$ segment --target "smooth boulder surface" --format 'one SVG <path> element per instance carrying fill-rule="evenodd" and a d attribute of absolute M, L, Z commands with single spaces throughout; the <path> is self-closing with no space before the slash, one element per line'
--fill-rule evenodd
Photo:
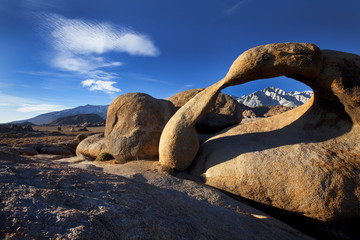
<path fill-rule="evenodd" d="M 312 44 L 302 43 L 283 43 L 279 44 L 271 44 L 257 47 L 249 50 L 240 55 L 233 63 L 224 79 L 223 79 L 202 91 L 181 107 L 167 123 L 161 136 L 159 148 L 159 161 L 165 167 L 180 170 L 184 170 L 188 168 L 194 159 L 199 149 L 199 143 L 195 125 L 197 121 L 211 110 L 215 103 L 220 90 L 226 87 L 236 85 L 242 84 L 249 81 L 264 78 L 268 78 L 286 75 L 302 76 L 306 78 L 316 77 L 319 73 L 322 67 L 322 53 L 318 47 Z"/>
<path fill-rule="evenodd" d="M 96 159 L 96 157 L 102 153 L 107 151 L 107 148 L 103 133 L 98 133 L 100 134 L 95 134 L 84 139 L 79 143 L 76 149 L 76 155 L 85 157 L 87 159 L 92 160 Z"/>
<path fill-rule="evenodd" d="M 105 173 L 98 171 L 78 169 L 56 161 L 26 158 L 0 153 L 0 183 L 0 202 L 0 238 L 5 239 L 181 239 L 257 239 L 311 239 L 305 235 L 277 220 L 257 210 L 237 202 L 226 196 L 198 184 L 168 176 L 160 176 L 155 173 L 142 173 L 138 171 L 130 178 Z M 211 202 L 232 206 L 233 210 L 216 205 Z"/>
<path fill-rule="evenodd" d="M 228 95 L 226 94 L 220 93 L 217 98 L 215 104 L 212 108 L 207 114 L 197 121 L 196 126 L 197 131 L 204 132 L 216 132 L 226 128 L 232 125 L 240 123 L 242 119 L 242 111 L 241 104 Z M 198 89 L 193 89 L 184 91 L 174 95 L 167 99 L 174 104 L 175 107 L 180 108 L 185 104 L 198 93 L 205 89 L 202 88 Z"/>
<path fill-rule="evenodd" d="M 128 93 L 118 97 L 109 105 L 105 130 L 105 140 L 108 152 L 115 157 L 115 159 L 122 163 L 133 160 L 142 159 L 157 159 L 159 153 L 158 148 L 161 133 L 165 125 L 175 111 L 175 108 L 170 101 L 157 99 L 143 93 Z"/>
<path fill-rule="evenodd" d="M 360 83 L 360 57 L 356 55 L 328 50 L 324 50 L 321 72 L 312 76 L 302 76 L 297 73 L 287 75 L 310 85 L 314 91 L 314 95 L 311 100 L 302 106 L 279 115 L 249 123 L 236 126 L 221 133 L 209 139 L 202 145 L 191 169 L 193 174 L 203 176 L 207 184 L 262 203 L 322 221 L 334 221 L 360 218 L 360 144 L 359 140 L 360 130 L 359 121 Z M 250 75 L 254 74 L 249 70 Z"/>

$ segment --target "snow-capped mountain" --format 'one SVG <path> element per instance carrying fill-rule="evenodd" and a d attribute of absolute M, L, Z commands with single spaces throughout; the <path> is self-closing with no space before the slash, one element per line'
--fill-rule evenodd
<path fill-rule="evenodd" d="M 70 116 L 82 114 L 96 114 L 103 118 L 104 119 L 106 119 L 107 111 L 109 105 L 84 105 L 86 106 L 81 106 L 70 109 L 67 109 L 60 111 L 51 112 L 39 115 L 33 118 L 27 119 L 28 120 L 18 121 L 17 121 L 13 123 L 30 122 L 34 124 L 48 124 L 57 119 L 61 117 L 65 117 Z"/>
<path fill-rule="evenodd" d="M 272 87 L 268 87 L 261 91 L 257 91 L 248 95 L 245 95 L 239 98 L 234 97 L 238 101 L 249 107 L 255 107 L 268 105 L 272 106 L 281 105 L 291 107 L 297 107 L 303 104 L 310 99 L 313 93 L 312 91 L 307 91 L 299 92 L 295 91 L 287 92 L 279 88 Z"/>
<path fill-rule="evenodd" d="M 297 91 L 286 92 L 281 89 L 273 87 L 268 87 L 261 91 L 259 91 L 240 97 L 231 96 L 235 99 L 240 102 L 249 107 L 256 107 L 269 105 L 272 106 L 281 105 L 289 107 L 297 107 L 301 105 L 310 99 L 313 93 L 312 91 L 297 92 Z M 36 124 L 48 124 L 57 119 L 61 117 L 65 117 L 70 116 L 81 114 L 97 114 L 104 119 L 106 119 L 107 110 L 110 105 L 86 105 L 60 111 L 51 112 L 39 115 L 33 118 L 14 122 L 15 123 L 30 122 Z"/>

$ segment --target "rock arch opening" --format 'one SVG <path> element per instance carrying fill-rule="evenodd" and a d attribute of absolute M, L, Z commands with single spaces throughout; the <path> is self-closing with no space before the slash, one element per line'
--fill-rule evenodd
<path fill-rule="evenodd" d="M 159 148 L 159 160 L 162 165 L 179 170 L 184 170 L 191 164 L 199 149 L 195 127 L 197 120 L 206 114 L 214 104 L 220 91 L 228 87 L 239 85 L 256 80 L 284 76 L 300 81 L 313 89 L 314 93 L 312 100 L 294 112 L 288 118 L 268 123 L 269 129 L 275 130 L 297 121 L 297 127 L 304 130 L 313 128 L 328 127 L 340 128 L 339 132 L 343 131 L 341 125 L 351 128 L 352 123 L 360 123 L 360 113 L 358 107 L 354 113 L 354 105 L 348 101 L 353 94 L 343 94 L 344 89 L 340 86 L 344 82 L 351 87 L 353 79 L 345 80 L 337 75 L 346 73 L 341 66 L 334 69 L 334 64 L 340 62 L 349 65 L 349 61 L 353 59 L 352 66 L 356 66 L 353 71 L 360 75 L 359 59 L 333 51 L 322 51 L 316 46 L 312 44 L 292 43 L 281 43 L 261 46 L 251 49 L 243 53 L 234 61 L 225 77 L 221 80 L 199 93 L 186 104 L 169 120 L 162 133 Z M 360 97 L 358 97 L 357 104 L 360 104 Z"/>
<path fill-rule="evenodd" d="M 251 104 L 251 103 L 247 106 L 253 107 L 263 105 L 278 105 L 282 98 L 287 98 L 290 94 L 290 101 L 296 103 L 296 106 L 299 106 L 306 102 L 312 95 L 313 90 L 307 85 L 301 82 L 291 78 L 284 76 L 277 77 L 269 79 L 262 79 L 256 80 L 239 85 L 230 87 L 222 90 L 221 92 L 229 95 L 241 100 L 246 97 L 248 103 L 253 97 L 253 101 L 259 100 L 258 103 L 255 102 Z M 299 93 L 303 93 L 307 95 L 299 95 L 306 97 L 304 98 L 298 97 Z M 277 95 L 281 98 L 276 99 Z M 259 92 L 261 94 L 252 94 Z M 270 90 L 266 93 L 266 89 Z M 278 88 L 280 90 L 273 91 Z M 267 99 L 259 99 L 264 97 Z M 292 106 L 290 105 L 284 105 L 287 106 Z"/>
<path fill-rule="evenodd" d="M 159 150 L 160 155 L 159 162 L 164 166 L 178 170 L 186 170 L 191 164 L 191 173 L 204 177 L 207 184 L 244 197 L 285 210 L 302 214 L 309 217 L 323 221 L 333 221 L 360 217 L 360 211 L 352 211 L 360 207 L 359 177 L 360 165 L 359 161 L 360 145 L 358 138 L 360 131 L 360 56 L 328 50 L 321 50 L 313 44 L 284 43 L 261 46 L 249 50 L 239 56 L 234 62 L 225 78 L 207 88 L 199 93 L 183 106 L 177 112 L 168 122 L 161 135 Z M 230 128 L 211 138 L 201 145 L 200 150 L 194 125 L 198 119 L 209 111 L 220 91 L 228 87 L 242 84 L 259 79 L 266 79 L 283 75 L 295 79 L 311 87 L 314 91 L 314 95 L 308 103 L 283 114 Z"/>

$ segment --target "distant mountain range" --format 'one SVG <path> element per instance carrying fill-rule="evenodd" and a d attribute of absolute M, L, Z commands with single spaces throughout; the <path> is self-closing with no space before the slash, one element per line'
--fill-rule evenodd
<path fill-rule="evenodd" d="M 299 106 L 303 104 L 308 101 L 311 97 L 313 93 L 312 91 L 307 91 L 299 92 L 295 91 L 287 92 L 279 88 L 272 87 L 268 87 L 263 90 L 252 93 L 248 95 L 245 95 L 241 97 L 237 97 L 231 96 L 235 99 L 248 107 L 271 106 L 281 105 L 294 108 Z"/>
<path fill-rule="evenodd" d="M 104 122 L 105 120 L 97 114 L 80 114 L 76 115 L 69 116 L 63 117 L 61 117 L 51 122 L 49 125 L 53 125 L 57 126 L 58 125 L 73 125 L 86 123 L 89 124 L 99 124 Z"/>
<path fill-rule="evenodd" d="M 82 114 L 96 114 L 100 116 L 101 118 L 106 119 L 107 111 L 109 105 L 87 105 L 83 106 L 80 106 L 75 108 L 52 112 L 47 113 L 39 115 L 33 118 L 28 119 L 21 121 L 17 121 L 13 123 L 15 123 L 30 122 L 37 125 L 42 124 L 48 124 L 60 118 L 64 117 L 77 115 Z"/>
<path fill-rule="evenodd" d="M 283 105 L 283 106 L 295 108 L 301 105 L 310 99 L 313 93 L 312 91 L 308 91 L 300 92 L 295 91 L 287 92 L 281 89 L 273 87 L 268 87 L 261 91 L 257 91 L 248 95 L 240 97 L 231 96 L 246 106 L 250 107 L 271 106 Z M 64 117 L 77 115 L 82 114 L 98 114 L 101 118 L 106 119 L 107 111 L 109 105 L 86 105 L 70 109 L 42 114 L 32 118 L 21 121 L 13 122 L 16 123 L 30 122 L 34 124 L 48 124 L 60 118 Z"/>

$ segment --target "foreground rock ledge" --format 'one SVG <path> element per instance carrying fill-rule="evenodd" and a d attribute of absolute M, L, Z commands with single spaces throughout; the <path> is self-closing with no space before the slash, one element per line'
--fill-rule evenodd
<path fill-rule="evenodd" d="M 308 237 L 280 222 L 254 209 L 240 204 L 237 212 L 221 207 L 209 204 L 209 202 L 226 201 L 221 195 L 200 187 L 194 184 L 179 181 L 174 178 L 160 178 L 163 185 L 149 184 L 141 174 L 135 174 L 132 179 L 101 172 L 73 168 L 51 161 L 26 159 L 0 153 L 0 194 L 1 198 L 0 219 L 0 238 L 5 239 L 178 239 L 236 239 L 240 236 L 244 239 L 308 239 Z M 176 185 L 188 192 L 169 188 Z M 203 198 L 202 202 L 196 199 Z M 189 196 L 190 191 L 193 195 Z"/>
<path fill-rule="evenodd" d="M 313 44 L 284 43 L 282 44 L 271 44 L 250 49 L 236 59 L 225 78 L 202 91 L 180 109 L 169 121 L 164 130 L 160 140 L 160 163 L 165 166 L 179 170 L 185 170 L 193 163 L 190 170 L 194 174 L 203 176 L 207 184 L 262 203 L 324 221 L 335 221 L 360 217 L 360 87 L 360 56 L 329 50 L 321 50 Z M 194 125 L 198 119 L 209 111 L 221 89 L 229 86 L 241 84 L 257 79 L 274 77 L 285 75 L 309 85 L 314 91 L 314 96 L 309 102 L 300 107 L 285 113 L 251 123 L 239 125 L 228 129 L 208 140 L 199 147 Z"/>

